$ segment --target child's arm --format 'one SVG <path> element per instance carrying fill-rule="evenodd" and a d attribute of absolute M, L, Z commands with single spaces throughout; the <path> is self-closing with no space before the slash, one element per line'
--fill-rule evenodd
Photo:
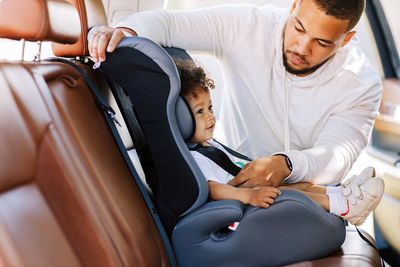
<path fill-rule="evenodd" d="M 277 188 L 273 187 L 249 188 L 240 188 L 231 186 L 227 184 L 223 184 L 212 181 L 208 181 L 208 183 L 210 194 L 210 198 L 213 200 L 218 200 L 231 199 L 240 201 L 245 204 L 249 204 L 253 206 L 257 206 L 267 208 L 274 203 L 274 199 L 281 193 Z"/>

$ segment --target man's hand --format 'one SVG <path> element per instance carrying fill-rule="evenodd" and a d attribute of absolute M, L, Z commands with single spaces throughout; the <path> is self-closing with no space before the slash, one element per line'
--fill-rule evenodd
<path fill-rule="evenodd" d="M 285 157 L 281 155 L 275 155 L 275 156 L 260 158 L 253 161 L 245 165 L 236 177 L 229 181 L 228 184 L 232 186 L 237 186 L 241 187 L 250 188 L 268 186 L 278 186 L 282 183 L 283 179 L 287 177 L 291 173 L 287 165 Z"/>
<path fill-rule="evenodd" d="M 100 26 L 96 31 L 91 34 L 88 45 L 89 51 L 91 56 L 95 62 L 102 62 L 106 60 L 106 51 L 110 53 L 114 51 L 115 48 L 122 38 L 126 37 L 123 31 L 129 32 L 131 35 L 137 36 L 136 32 L 130 29 L 126 28 L 115 28 L 107 26 Z"/>

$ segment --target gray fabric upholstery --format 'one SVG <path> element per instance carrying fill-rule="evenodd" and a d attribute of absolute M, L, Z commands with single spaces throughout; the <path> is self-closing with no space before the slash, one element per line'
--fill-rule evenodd
<path fill-rule="evenodd" d="M 343 219 L 328 213 L 308 197 L 300 192 L 289 190 L 282 190 L 282 194 L 277 198 L 275 203 L 270 208 L 266 209 L 246 206 L 237 201 L 229 200 L 210 202 L 188 215 L 177 224 L 172 236 L 173 247 L 176 254 L 179 266 L 244 266 L 248 267 L 255 266 L 278 266 L 300 261 L 320 258 L 326 256 L 339 249 L 345 238 L 345 229 Z M 236 221 L 240 223 L 236 230 L 223 233 L 220 229 Z"/>

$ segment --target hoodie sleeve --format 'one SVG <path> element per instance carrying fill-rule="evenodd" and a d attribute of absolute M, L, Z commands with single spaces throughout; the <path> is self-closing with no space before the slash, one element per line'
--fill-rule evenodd
<path fill-rule="evenodd" d="M 140 36 L 148 38 L 163 46 L 170 47 L 178 47 L 186 50 L 211 52 L 216 56 L 221 57 L 227 46 L 229 47 L 234 41 L 248 33 L 251 29 L 255 27 L 257 22 L 257 14 L 260 14 L 260 9 L 254 5 L 223 5 L 215 7 L 198 9 L 194 10 L 178 11 L 157 10 L 135 13 L 119 23 L 115 26 L 129 28 L 135 31 Z"/>
<path fill-rule="evenodd" d="M 356 104 L 343 111 L 337 113 L 333 113 L 327 121 L 312 148 L 306 149 L 301 151 L 293 150 L 277 153 L 287 155 L 291 161 L 293 166 L 292 172 L 284 181 L 289 183 L 302 182 L 310 182 L 316 184 L 329 184 L 339 181 L 344 178 L 361 152 L 367 144 L 371 133 L 375 117 L 376 117 L 382 90 L 382 84 L 379 82 L 374 85 L 367 88 L 359 98 Z"/>

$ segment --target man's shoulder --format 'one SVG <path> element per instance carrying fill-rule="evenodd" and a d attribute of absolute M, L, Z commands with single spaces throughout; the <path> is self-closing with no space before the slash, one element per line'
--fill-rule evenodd
<path fill-rule="evenodd" d="M 286 20 L 286 19 L 289 14 L 289 9 L 287 8 L 281 8 L 274 5 L 268 4 L 260 7 L 259 8 L 260 13 L 264 16 L 268 17 L 272 20 L 270 21 L 278 22 L 282 20 Z"/>
<path fill-rule="evenodd" d="M 357 80 L 361 83 L 368 85 L 373 85 L 381 82 L 381 78 L 377 69 L 372 63 L 368 57 L 358 45 L 352 44 L 346 48 L 346 58 L 345 62 L 343 66 L 343 70 L 351 75 L 351 77 Z"/>
<path fill-rule="evenodd" d="M 223 4 L 211 8 L 217 10 L 219 10 L 224 13 L 235 14 L 241 17 L 249 18 L 250 13 L 256 17 L 262 17 L 271 21 L 272 22 L 276 22 L 287 16 L 289 14 L 289 10 L 286 8 L 281 8 L 274 5 L 269 4 L 260 6 L 253 4 Z"/>

